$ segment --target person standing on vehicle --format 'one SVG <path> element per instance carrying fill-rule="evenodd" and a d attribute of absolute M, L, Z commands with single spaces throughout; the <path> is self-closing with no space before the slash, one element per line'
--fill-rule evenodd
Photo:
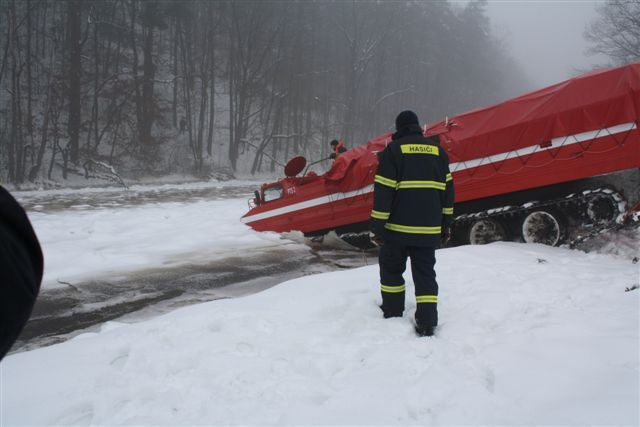
<path fill-rule="evenodd" d="M 347 151 L 348 150 L 344 147 L 344 143 L 334 139 L 330 143 L 331 148 L 333 152 L 331 153 L 330 157 L 331 159 L 335 159 L 342 153 Z"/>
<path fill-rule="evenodd" d="M 382 303 L 381 308 L 385 318 L 402 317 L 405 306 L 405 282 L 403 276 L 408 258 L 410 258 L 416 298 L 415 329 L 419 336 L 432 336 L 438 323 L 437 303 L 438 299 L 438 287 L 435 270 L 435 249 L 448 241 L 453 213 L 454 191 L 452 175 L 449 170 L 447 153 L 439 145 L 438 137 L 424 137 L 416 114 L 411 111 L 403 111 L 396 118 L 396 132 L 387 146 L 379 155 L 379 163 L 374 183 L 374 205 L 371 214 L 371 229 L 373 242 L 380 246 L 379 261 Z"/>
<path fill-rule="evenodd" d="M 20 334 L 30 315 L 37 295 L 39 291 L 43 273 L 43 258 L 40 245 L 26 214 L 19 204 L 5 189 L 0 186 L 0 360 L 4 357 Z"/>

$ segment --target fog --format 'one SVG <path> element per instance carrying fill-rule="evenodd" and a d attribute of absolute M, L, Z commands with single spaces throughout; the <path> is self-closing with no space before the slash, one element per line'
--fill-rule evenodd
<path fill-rule="evenodd" d="M 607 62 L 602 56 L 590 56 L 585 53 L 588 47 L 583 35 L 586 25 L 598 16 L 595 7 L 603 1 L 527 1 L 523 0 L 499 1 L 489 1 L 486 9 L 496 35 L 505 41 L 511 53 L 524 69 L 534 90 L 564 80 L 582 72 L 591 70 L 594 66 Z"/>
<path fill-rule="evenodd" d="M 351 147 L 393 129 L 393 118 L 404 109 L 414 109 L 423 122 L 431 122 L 517 95 L 530 88 L 521 72 L 491 32 L 483 4 L 472 3 L 466 8 L 447 1 L 296 1 L 118 0 L 80 1 L 41 0 L 37 2 L 0 2 L 0 45 L 5 50 L 0 56 L 0 180 L 15 184 L 66 181 L 72 176 L 118 182 L 139 177 L 189 173 L 197 176 L 270 173 L 295 155 L 326 160 L 331 139 L 343 140 Z"/>
<path fill-rule="evenodd" d="M 597 17 L 596 1 L 427 1 L 309 1 L 103 0 L 90 2 L 45 0 L 36 2 L 0 2 L 0 42 L 5 51 L 0 58 L 0 181 L 18 184 L 68 180 L 70 175 L 122 183 L 122 177 L 189 173 L 196 175 L 275 172 L 275 166 L 300 153 L 315 159 L 328 158 L 328 141 L 337 138 L 352 146 L 393 129 L 393 117 L 402 109 L 413 109 L 425 123 L 485 106 L 564 80 L 607 61 L 586 55 L 585 27 Z"/>

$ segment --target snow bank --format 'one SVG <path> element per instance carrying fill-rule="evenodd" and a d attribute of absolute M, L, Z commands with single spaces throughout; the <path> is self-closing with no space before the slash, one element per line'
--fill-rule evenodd
<path fill-rule="evenodd" d="M 631 260 L 640 258 L 640 225 L 634 227 L 630 227 L 619 230 L 614 230 L 606 232 L 594 237 L 579 245 L 578 249 L 588 252 L 595 252 L 615 256 L 619 258 L 626 258 Z"/>
<path fill-rule="evenodd" d="M 141 425 L 250 424 L 358 424 L 362 425 L 435 424 L 485 424 L 638 425 L 639 291 L 624 292 L 625 288 L 638 281 L 637 264 L 608 256 L 534 245 L 499 243 L 491 245 L 453 248 L 439 251 L 437 268 L 440 285 L 440 326 L 434 338 L 416 338 L 410 321 L 415 304 L 408 297 L 405 318 L 384 320 L 376 304 L 380 301 L 376 266 L 300 278 L 248 297 L 216 301 L 181 309 L 164 316 L 137 324 L 107 324 L 100 333 L 87 334 L 61 344 L 7 357 L 2 363 L 2 425 L 136 424 Z"/>

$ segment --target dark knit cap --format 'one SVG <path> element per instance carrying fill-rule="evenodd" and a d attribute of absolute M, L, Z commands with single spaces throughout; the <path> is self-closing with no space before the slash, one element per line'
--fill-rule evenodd
<path fill-rule="evenodd" d="M 397 117 L 395 121 L 396 131 L 399 131 L 404 128 L 410 125 L 419 125 L 419 121 L 417 116 L 414 112 L 409 110 L 402 111 Z"/>

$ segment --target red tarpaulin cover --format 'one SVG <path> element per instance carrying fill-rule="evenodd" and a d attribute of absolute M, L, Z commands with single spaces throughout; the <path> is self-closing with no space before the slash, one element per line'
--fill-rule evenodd
<path fill-rule="evenodd" d="M 640 115 L 640 63 L 592 72 L 534 92 L 529 93 L 499 104 L 471 111 L 441 122 L 429 125 L 426 134 L 443 134 L 451 162 L 455 162 L 484 157 L 544 143 L 554 138 L 611 127 L 623 123 L 638 122 Z"/>
<path fill-rule="evenodd" d="M 555 184 L 628 169 L 640 166 L 640 62 L 620 67 L 592 72 L 492 106 L 471 111 L 427 126 L 427 135 L 439 135 L 443 146 L 448 152 L 456 189 L 456 202 L 472 200 Z"/>

